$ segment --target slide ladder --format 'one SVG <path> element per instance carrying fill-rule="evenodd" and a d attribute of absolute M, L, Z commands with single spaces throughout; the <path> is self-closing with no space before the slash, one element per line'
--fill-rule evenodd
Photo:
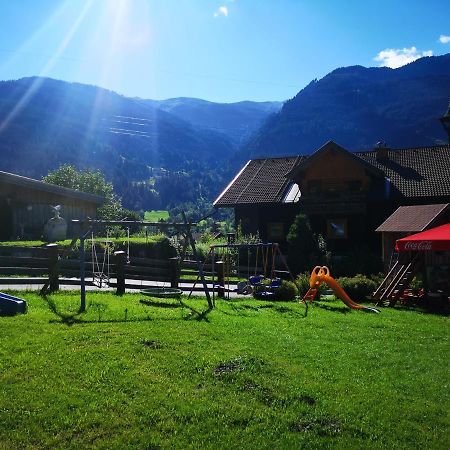
<path fill-rule="evenodd" d="M 419 271 L 421 266 L 419 254 L 418 252 L 412 257 L 406 257 L 406 259 L 398 260 L 391 269 L 374 294 L 374 298 L 377 299 L 377 305 L 394 306 L 402 294 L 409 286 L 414 277 Z"/>
<path fill-rule="evenodd" d="M 305 301 L 309 301 L 312 302 L 315 298 L 318 292 L 318 289 L 313 287 L 314 288 L 309 288 L 309 289 L 303 298 L 302 301 L 307 302 Z"/>

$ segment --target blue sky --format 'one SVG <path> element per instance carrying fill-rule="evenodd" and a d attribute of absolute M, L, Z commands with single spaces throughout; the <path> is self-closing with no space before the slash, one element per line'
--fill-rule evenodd
<path fill-rule="evenodd" d="M 0 79 L 5 80 L 37 75 L 102 86 L 128 96 L 159 99 L 184 96 L 223 102 L 246 100 L 284 100 L 292 97 L 313 79 L 322 77 L 335 68 L 350 65 L 378 66 L 385 65 L 396 67 L 424 55 L 450 53 L 450 2 L 442 0 L 417 1 L 325 0 L 17 0 L 0 0 Z"/>

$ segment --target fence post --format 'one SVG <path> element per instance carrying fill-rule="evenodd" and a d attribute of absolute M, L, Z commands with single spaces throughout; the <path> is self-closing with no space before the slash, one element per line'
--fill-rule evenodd
<path fill-rule="evenodd" d="M 224 271 L 225 266 L 223 261 L 218 261 L 216 262 L 217 272 L 217 281 L 219 286 L 218 291 L 218 297 L 221 298 L 225 298 L 225 291 L 224 287 L 225 281 L 225 269 Z"/>
<path fill-rule="evenodd" d="M 125 292 L 125 265 L 126 255 L 125 251 L 117 251 L 114 252 L 116 268 L 116 276 L 117 282 L 116 291 L 116 295 L 123 295 Z"/>
<path fill-rule="evenodd" d="M 169 259 L 170 264 L 169 267 L 169 274 L 171 286 L 171 288 L 178 289 L 179 282 L 180 268 L 180 258 L 178 257 L 173 257 Z"/>
<path fill-rule="evenodd" d="M 59 268 L 58 249 L 58 245 L 55 243 L 51 243 L 46 246 L 48 250 L 48 257 L 49 263 L 48 261 L 49 279 L 49 289 L 51 292 L 59 290 Z"/>

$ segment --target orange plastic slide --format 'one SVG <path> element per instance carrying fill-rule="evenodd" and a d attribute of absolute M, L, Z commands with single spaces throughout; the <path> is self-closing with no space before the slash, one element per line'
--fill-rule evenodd
<path fill-rule="evenodd" d="M 312 271 L 310 279 L 310 291 L 313 291 L 313 296 L 306 294 L 304 301 L 308 296 L 308 299 L 313 299 L 316 293 L 318 288 L 323 281 L 332 289 L 336 296 L 342 300 L 349 308 L 357 310 L 362 310 L 368 312 L 380 313 L 376 308 L 364 306 L 359 304 L 355 302 L 351 299 L 337 282 L 331 275 L 328 267 L 324 266 L 316 266 Z"/>

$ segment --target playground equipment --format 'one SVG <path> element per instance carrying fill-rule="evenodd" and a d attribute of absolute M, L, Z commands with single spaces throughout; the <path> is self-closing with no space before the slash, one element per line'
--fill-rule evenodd
<path fill-rule="evenodd" d="M 310 287 L 308 291 L 305 295 L 302 300 L 304 302 L 308 301 L 312 302 L 318 293 L 318 289 L 321 283 L 324 282 L 332 289 L 336 296 L 342 300 L 346 306 L 352 309 L 368 312 L 379 313 L 379 311 L 375 308 L 361 305 L 353 301 L 331 275 L 327 266 L 315 266 L 311 273 L 310 282 Z"/>
<path fill-rule="evenodd" d="M 141 289 L 140 292 L 142 295 L 159 298 L 179 298 L 182 294 L 182 290 L 174 288 L 164 287 L 153 287 L 151 288 L 145 289 Z"/>
<path fill-rule="evenodd" d="M 86 308 L 85 250 L 85 240 L 97 229 L 112 225 L 127 226 L 133 225 L 146 226 L 151 226 L 160 229 L 174 229 L 185 238 L 186 248 L 190 246 L 195 259 L 198 261 L 195 243 L 191 228 L 197 224 L 188 221 L 184 212 L 182 212 L 183 222 L 179 223 L 137 221 L 97 220 L 88 218 L 84 220 L 72 220 L 71 223 L 80 227 L 79 235 L 74 238 L 69 246 L 60 258 L 67 257 L 72 250 L 76 248 L 78 241 L 79 241 L 80 279 L 80 312 L 84 312 Z M 209 308 L 213 308 L 213 304 L 204 275 L 202 263 L 198 262 L 199 278 L 202 282 Z M 55 277 L 55 273 L 50 273 L 49 278 L 42 288 L 39 294 L 44 295 L 50 292 L 50 280 Z M 117 286 L 117 292 L 121 294 L 125 293 L 125 283 L 124 279 L 120 286 Z M 129 247 L 127 250 L 127 259 L 129 256 Z"/>
<path fill-rule="evenodd" d="M 105 240 L 100 243 L 104 245 L 103 254 L 103 259 L 101 264 L 97 256 L 97 250 L 96 241 L 94 236 L 94 232 L 92 229 L 91 234 L 91 245 L 92 267 L 92 282 L 100 288 L 108 286 L 110 281 L 110 261 L 112 245 L 112 241 L 109 240 L 109 235 L 108 230 Z M 129 231 L 128 233 L 128 248 L 129 246 Z"/>
<path fill-rule="evenodd" d="M 226 292 L 229 298 L 231 292 L 243 295 L 253 294 L 258 298 L 267 298 L 273 295 L 275 290 L 281 285 L 281 279 L 276 275 L 283 273 L 294 280 L 292 275 L 281 252 L 277 243 L 265 243 L 261 242 L 244 244 L 239 244 L 232 242 L 225 244 L 219 244 L 210 246 L 209 252 L 203 263 L 203 268 L 210 260 L 213 289 L 213 302 L 214 302 L 217 289 L 218 296 L 224 298 Z M 240 267 L 240 254 L 242 250 L 247 250 L 247 267 Z M 275 269 L 277 257 L 283 264 L 285 270 L 281 271 Z M 250 262 L 252 258 L 251 250 L 254 250 L 255 263 L 255 267 L 250 268 Z M 239 279 L 235 289 L 231 287 L 231 280 Z M 198 276 L 189 295 L 190 297 L 199 278 Z M 221 270 L 218 270 L 219 263 L 223 264 Z"/>
<path fill-rule="evenodd" d="M 26 313 L 27 305 L 26 301 L 20 298 L 12 296 L 8 294 L 2 293 L 0 291 L 0 313 L 7 315 L 14 315 L 20 313 Z"/>

